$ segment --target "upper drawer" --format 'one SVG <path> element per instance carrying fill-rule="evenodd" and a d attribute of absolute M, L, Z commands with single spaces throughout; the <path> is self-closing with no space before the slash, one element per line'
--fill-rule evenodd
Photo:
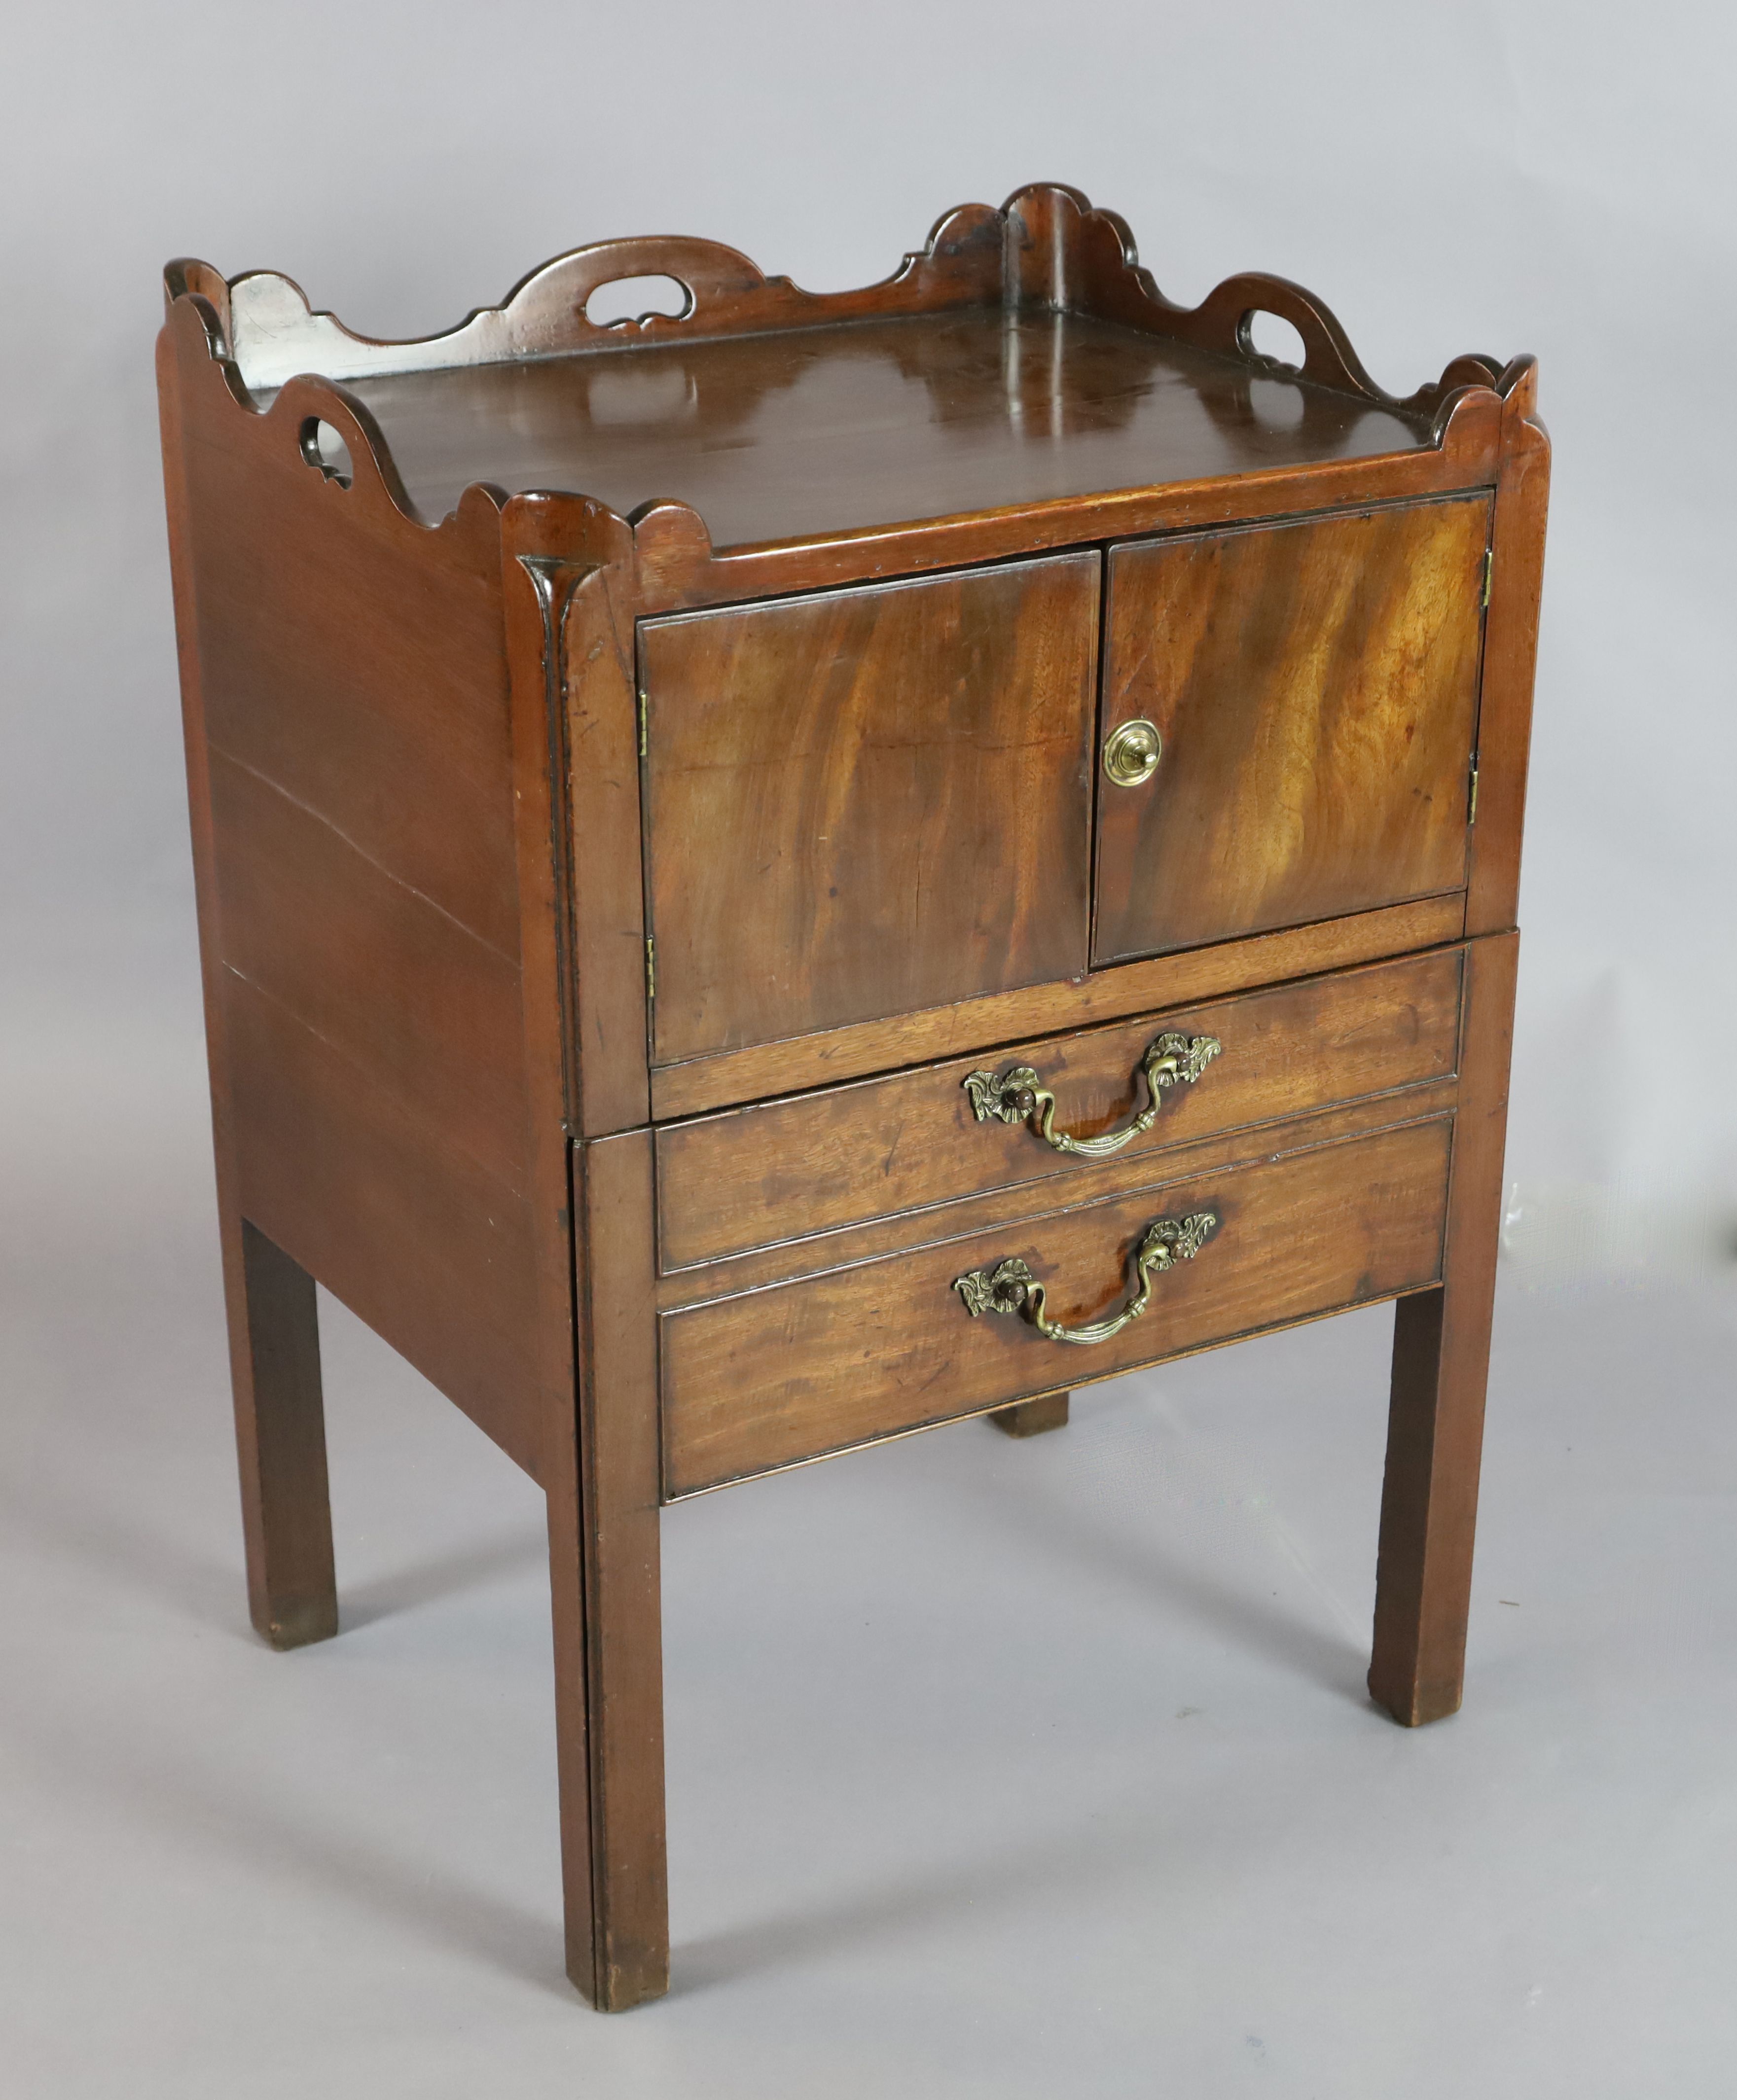
<path fill-rule="evenodd" d="M 1476 727 L 1488 499 L 1480 495 L 1116 546 L 1110 554 L 1103 728 L 1106 742 L 1128 721 L 1149 721 L 1163 739 L 1156 768 L 1129 786 L 1106 777 L 1099 791 L 1094 964 L 1167 951 L 1361 911 L 1462 887 L 1465 874 L 1470 772 Z"/>
<path fill-rule="evenodd" d="M 1156 1098 L 1159 1112 L 1125 1149 L 1131 1154 L 1444 1078 L 1456 1070 L 1462 953 L 1457 948 L 1346 972 L 1169 1013 L 1117 1023 L 660 1128 L 656 1135 L 661 1266 L 666 1272 L 750 1249 L 1080 1169 L 1081 1155 L 1054 1149 L 1028 1119 L 978 1118 L 966 1079 L 980 1069 L 995 1080 L 1023 1065 L 1054 1098 L 1051 1130 L 1090 1140 L 1125 1127 Z M 1141 1074 L 1143 1060 L 1161 1035 L 1213 1038 L 1222 1046 L 1197 1078 L 1151 1091 Z"/>
<path fill-rule="evenodd" d="M 1100 558 L 1090 552 L 643 621 L 639 631 L 645 722 L 643 789 L 648 929 L 656 945 L 652 1058 L 658 1065 L 1081 974 L 1087 963 L 1091 747 Z"/>

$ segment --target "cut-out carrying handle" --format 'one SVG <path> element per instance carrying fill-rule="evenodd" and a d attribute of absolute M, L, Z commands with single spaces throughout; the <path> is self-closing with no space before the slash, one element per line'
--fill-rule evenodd
<path fill-rule="evenodd" d="M 343 386 L 312 375 L 292 380 L 284 386 L 264 420 L 286 449 L 293 450 L 305 470 L 360 503 L 382 496 L 409 517 L 417 517 L 385 439 L 372 412 Z M 334 459 L 329 447 L 332 439 L 341 450 Z"/>
<path fill-rule="evenodd" d="M 1366 372 L 1336 317 L 1302 287 L 1288 280 L 1262 273 L 1246 273 L 1226 280 L 1213 289 L 1198 311 L 1202 322 L 1229 335 L 1239 353 L 1257 368 L 1293 374 L 1311 382 L 1385 403 L 1390 399 Z M 1300 368 L 1266 355 L 1254 344 L 1251 331 L 1257 315 L 1269 315 L 1293 326 L 1301 340 L 1304 354 Z"/>
<path fill-rule="evenodd" d="M 555 274 L 560 273 L 560 292 L 577 320 L 589 328 L 606 333 L 659 322 L 672 327 L 689 321 L 704 322 L 710 310 L 721 302 L 759 289 L 767 280 L 749 258 L 718 243 L 677 236 L 648 236 L 603 242 L 575 251 L 549 267 L 549 281 L 537 289 L 553 291 Z M 603 323 L 591 322 L 585 312 L 594 293 L 618 280 L 661 277 L 674 280 L 686 293 L 686 306 L 678 315 L 660 311 Z"/>
<path fill-rule="evenodd" d="M 767 279 L 748 258 L 718 243 L 684 237 L 652 236 L 599 243 L 560 256 L 520 280 L 501 307 L 475 311 L 456 329 L 421 339 L 392 341 L 358 336 L 327 312 L 313 311 L 298 285 L 274 272 L 249 272 L 229 284 L 228 346 L 246 386 L 255 391 L 275 388 L 305 373 L 338 382 L 416 371 L 449 368 L 667 337 L 740 319 L 745 309 L 761 310 L 768 322 L 791 304 L 808 302 L 783 279 Z M 687 295 L 679 316 L 658 311 L 601 324 L 590 321 L 585 310 L 594 292 L 617 280 L 648 276 L 674 279 Z"/>

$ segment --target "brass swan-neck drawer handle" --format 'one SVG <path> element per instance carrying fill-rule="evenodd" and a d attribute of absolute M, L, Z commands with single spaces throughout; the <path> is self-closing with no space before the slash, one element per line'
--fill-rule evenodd
<path fill-rule="evenodd" d="M 1089 1345 L 1109 1340 L 1146 1312 L 1151 1302 L 1152 1278 L 1169 1270 L 1178 1261 L 1193 1260 L 1219 1221 L 1216 1213 L 1204 1211 L 1179 1218 L 1159 1218 L 1147 1227 L 1133 1257 L 1138 1286 L 1125 1305 L 1112 1317 L 1072 1328 L 1050 1320 L 1045 1312 L 1045 1288 L 1021 1258 L 1009 1256 L 991 1268 L 969 1272 L 952 1283 L 972 1318 L 988 1312 L 1019 1314 L 1045 1338 L 1059 1343 Z"/>
<path fill-rule="evenodd" d="M 1222 1043 L 1209 1035 L 1193 1037 L 1173 1031 L 1160 1034 L 1149 1044 L 1137 1070 L 1147 1083 L 1149 1105 L 1123 1128 L 1090 1139 L 1078 1139 L 1053 1127 L 1057 1101 L 1030 1065 L 1016 1065 L 999 1076 L 988 1069 L 973 1071 L 962 1081 L 979 1123 L 997 1118 L 1006 1123 L 1028 1123 L 1035 1133 L 1059 1152 L 1094 1159 L 1115 1154 L 1151 1129 L 1160 1116 L 1163 1092 L 1181 1083 L 1193 1083 L 1222 1052 Z"/>

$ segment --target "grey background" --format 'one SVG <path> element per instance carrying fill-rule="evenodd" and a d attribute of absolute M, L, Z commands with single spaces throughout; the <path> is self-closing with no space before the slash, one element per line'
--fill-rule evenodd
<path fill-rule="evenodd" d="M 1708 6 L 1259 4 L 998 7 L 60 6 L 7 25 L 0 915 L 0 2080 L 30 2094 L 979 2093 L 1605 2093 L 1728 2092 L 1737 1800 L 1732 1787 L 1734 1089 L 1734 429 L 1726 369 L 1737 324 L 1733 17 Z M 675 1996 L 621 2022 L 586 2016 L 559 1981 L 546 1632 L 535 1491 L 341 1311 L 325 1320 L 346 1639 L 291 1659 L 252 1646 L 241 1608 L 150 352 L 166 256 L 285 270 L 357 329 L 392 335 L 445 327 L 560 248 L 617 232 L 709 234 L 819 289 L 882 276 L 947 205 L 1063 179 L 1125 214 L 1165 292 L 1191 302 L 1234 268 L 1274 267 L 1326 297 L 1379 380 L 1407 391 L 1459 351 L 1538 352 L 1556 462 L 1529 834 L 1508 1229 L 1468 1710 L 1408 1737 L 1362 1703 L 1387 1318 L 1365 1314 L 1102 1390 L 1066 1436 L 1015 1448 L 972 1425 L 675 1511 L 666 1525 Z"/>

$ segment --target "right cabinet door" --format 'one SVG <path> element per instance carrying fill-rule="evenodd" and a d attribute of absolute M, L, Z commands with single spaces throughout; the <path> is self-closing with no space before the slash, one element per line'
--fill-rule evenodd
<path fill-rule="evenodd" d="M 1157 765 L 1129 785 L 1099 773 L 1094 963 L 1099 965 L 1321 920 L 1457 889 L 1465 882 L 1470 781 L 1476 729 L 1489 499 L 1482 494 L 1118 545 L 1111 549 L 1101 752 L 1125 723 L 1148 721 L 1162 739 Z"/>

